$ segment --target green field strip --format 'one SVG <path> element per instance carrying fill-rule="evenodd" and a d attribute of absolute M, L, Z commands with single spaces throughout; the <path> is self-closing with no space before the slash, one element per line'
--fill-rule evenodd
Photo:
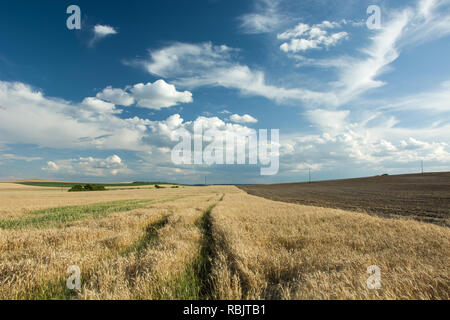
<path fill-rule="evenodd" d="M 87 205 L 68 206 L 51 208 L 33 211 L 27 214 L 25 217 L 13 219 L 0 220 L 0 229 L 17 229 L 28 228 L 39 229 L 56 227 L 57 228 L 62 228 L 68 223 L 90 218 L 101 218 L 117 212 L 127 212 L 136 209 L 143 208 L 150 204 L 154 204 L 168 202 L 177 200 L 184 197 L 173 197 L 167 199 L 157 200 L 153 199 L 139 200 L 123 200 L 99 203 Z"/>
<path fill-rule="evenodd" d="M 214 257 L 214 242 L 211 231 L 211 212 L 218 203 L 223 200 L 223 195 L 220 200 L 207 208 L 197 222 L 198 227 L 202 233 L 202 239 L 198 254 L 191 262 L 187 264 L 182 274 L 169 281 L 173 290 L 173 297 L 182 300 L 209 300 L 214 298 L 214 294 L 211 282 L 211 274 L 212 264 Z M 167 297 L 161 297 L 164 299 Z"/>

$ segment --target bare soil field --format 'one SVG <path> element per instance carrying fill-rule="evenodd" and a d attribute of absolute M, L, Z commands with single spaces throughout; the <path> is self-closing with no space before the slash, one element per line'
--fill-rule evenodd
<path fill-rule="evenodd" d="M 278 201 L 323 207 L 336 208 L 378 215 L 384 217 L 413 219 L 450 227 L 450 171 L 441 173 L 433 173 L 386 176 L 341 180 L 315 182 L 309 183 L 296 183 L 272 185 L 240 186 L 240 188 L 250 194 Z"/>

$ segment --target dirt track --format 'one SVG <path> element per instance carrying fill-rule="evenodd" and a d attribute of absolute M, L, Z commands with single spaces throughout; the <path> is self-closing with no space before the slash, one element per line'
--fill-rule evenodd
<path fill-rule="evenodd" d="M 315 206 L 337 208 L 356 211 L 360 211 L 387 217 L 409 217 L 413 219 L 450 227 L 450 172 L 433 173 L 387 176 L 306 183 L 297 183 L 273 185 L 243 186 L 238 186 L 250 194 L 274 200 Z"/>

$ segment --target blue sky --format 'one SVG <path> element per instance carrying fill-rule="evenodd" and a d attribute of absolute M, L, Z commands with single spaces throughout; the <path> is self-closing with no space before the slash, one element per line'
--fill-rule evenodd
<path fill-rule="evenodd" d="M 280 0 L 130 1 L 2 1 L 0 7 L 0 180 L 31 178 L 92 181 L 166 180 L 187 183 L 202 183 L 206 175 L 210 183 L 261 183 L 305 181 L 311 168 L 314 180 L 400 173 L 417 172 L 423 159 L 426 171 L 448 171 L 450 167 L 450 4 L 449 0 L 384 1 L 300 1 Z M 170 139 L 171 132 L 180 128 L 190 130 L 198 120 L 217 132 L 246 132 L 257 129 L 280 129 L 280 170 L 275 176 L 261 176 L 257 165 L 175 165 L 171 160 L 171 150 L 176 143 Z M 81 10 L 81 30 L 69 30 L 66 26 L 68 5 L 78 5 Z M 381 13 L 380 29 L 367 28 L 367 7 L 377 4 Z"/>

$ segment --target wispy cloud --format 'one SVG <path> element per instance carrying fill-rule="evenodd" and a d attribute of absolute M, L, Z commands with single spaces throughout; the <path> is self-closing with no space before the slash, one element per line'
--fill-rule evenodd
<path fill-rule="evenodd" d="M 283 15 L 279 11 L 278 6 L 281 0 L 255 0 L 255 12 L 243 15 L 239 17 L 240 25 L 241 30 L 245 33 L 252 34 L 266 33 L 274 31 L 279 27 L 283 20 Z"/>
<path fill-rule="evenodd" d="M 409 46 L 415 46 L 450 34 L 450 0 L 419 0 L 415 6 L 408 6 L 402 9 L 393 10 L 384 18 L 381 29 L 372 31 L 369 44 L 358 49 L 353 55 L 349 54 L 344 56 L 334 56 L 330 58 L 317 59 L 295 54 L 290 56 L 298 61 L 299 66 L 310 65 L 336 70 L 337 80 L 330 84 L 328 91 L 334 93 L 336 98 L 329 107 L 338 107 L 353 101 L 369 90 L 386 85 L 379 77 L 390 70 L 390 65 L 400 57 L 402 50 Z M 310 33 L 313 27 L 300 23 L 296 27 L 278 35 L 281 40 L 293 38 L 292 42 L 285 43 L 281 46 L 282 50 L 293 53 L 319 47 L 319 44 L 310 39 Z M 313 33 L 324 36 L 324 31 L 316 25 L 317 30 Z M 343 22 L 329 25 L 331 27 L 348 24 Z M 332 46 L 342 39 L 338 37 L 336 42 L 331 41 Z"/>
<path fill-rule="evenodd" d="M 450 81 L 445 81 L 438 87 L 429 91 L 411 94 L 394 99 L 390 101 L 378 102 L 382 106 L 376 109 L 378 110 L 383 111 L 417 111 L 426 112 L 428 115 L 433 114 L 441 114 L 450 112 Z"/>
<path fill-rule="evenodd" d="M 247 66 L 236 62 L 233 55 L 239 51 L 224 45 L 218 46 L 208 43 L 195 44 L 179 43 L 175 44 L 156 50 L 150 51 L 150 59 L 136 61 L 132 63 L 143 67 L 151 74 L 171 79 L 177 85 L 192 88 L 208 86 L 215 86 L 238 90 L 245 95 L 261 96 L 279 103 L 301 101 L 308 103 L 333 103 L 333 93 L 320 93 L 301 88 L 284 88 L 266 83 L 264 71 L 254 70 Z"/>
<path fill-rule="evenodd" d="M 35 157 L 23 156 L 14 154 L 6 153 L 0 153 L 0 160 L 12 160 L 16 161 L 18 160 L 28 162 L 36 161 L 44 159 L 40 157 Z"/>

